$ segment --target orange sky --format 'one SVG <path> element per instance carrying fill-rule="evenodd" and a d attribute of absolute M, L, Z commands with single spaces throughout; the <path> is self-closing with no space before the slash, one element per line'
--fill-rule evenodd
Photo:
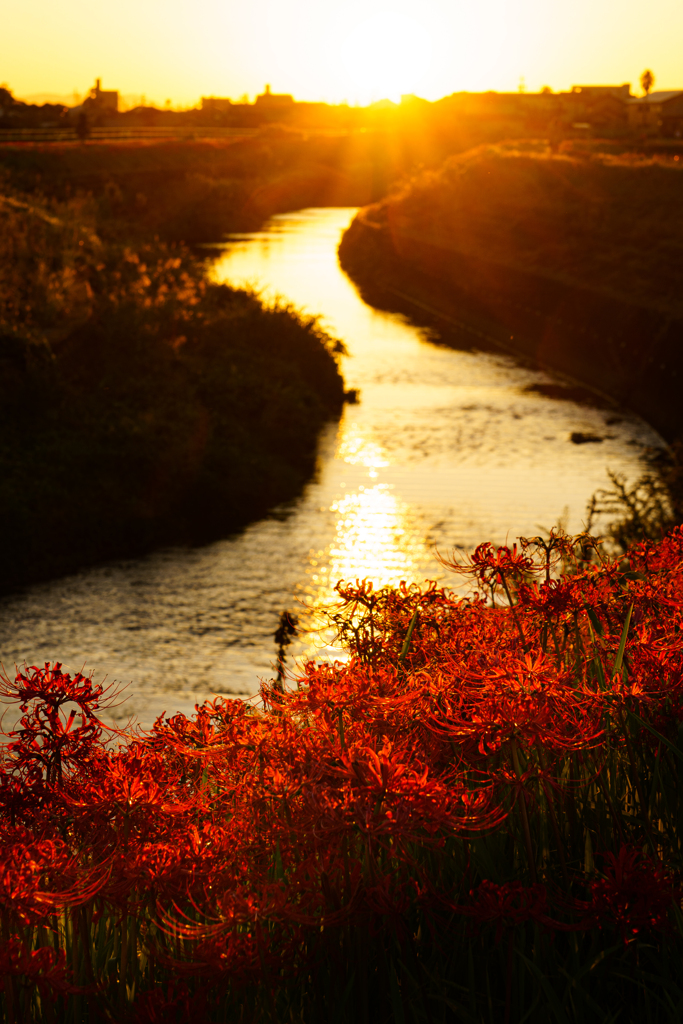
<path fill-rule="evenodd" d="M 92 0 L 23 0 L 4 7 L 0 37 L 0 78 L 20 97 L 49 93 L 65 96 L 85 92 L 99 75 L 103 85 L 162 104 L 170 98 L 174 105 L 193 106 L 201 95 L 254 96 L 269 81 L 274 91 L 292 92 L 298 99 L 361 102 L 413 92 L 431 100 L 458 90 L 516 90 L 522 76 L 529 91 L 548 85 L 559 91 L 575 84 L 637 82 L 643 69 L 650 66 L 656 74 L 656 88 L 683 88 L 683 3 L 679 0 L 622 1 L 617 5 L 611 0 L 433 0 L 384 2 L 380 0 L 241 0 L 117 0 L 116 4 Z"/>

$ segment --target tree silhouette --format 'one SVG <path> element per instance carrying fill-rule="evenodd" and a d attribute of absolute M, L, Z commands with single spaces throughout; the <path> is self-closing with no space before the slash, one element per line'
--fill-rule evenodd
<path fill-rule="evenodd" d="M 646 96 L 648 95 L 654 84 L 655 78 L 651 70 L 647 69 L 641 74 L 640 83 L 642 88 Z"/>

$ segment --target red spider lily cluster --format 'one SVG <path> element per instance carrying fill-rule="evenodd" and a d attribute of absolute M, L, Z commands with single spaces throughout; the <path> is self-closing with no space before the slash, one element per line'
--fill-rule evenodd
<path fill-rule="evenodd" d="M 367 583 L 338 587 L 342 604 L 334 619 L 351 656 L 345 663 L 305 665 L 291 687 L 264 683 L 258 704 L 220 698 L 114 742 L 100 719 L 108 695 L 89 678 L 46 665 L 3 680 L 3 699 L 20 705 L 21 720 L 8 736 L 1 768 L 0 900 L 3 928 L 0 962 L 5 1020 L 291 1019 L 446 1020 L 548 1019 L 548 1009 L 569 984 L 579 1020 L 610 988 L 610 979 L 628 973 L 609 998 L 623 1000 L 623 1020 L 637 1019 L 650 994 L 644 950 L 653 950 L 660 966 L 683 951 L 681 906 L 683 787 L 683 530 L 657 543 L 642 544 L 620 562 L 607 560 L 587 537 L 523 541 L 520 550 L 481 545 L 468 563 L 446 563 L 476 579 L 485 593 L 463 600 L 436 586 L 374 589 Z M 676 999 L 676 972 L 656 984 Z"/>

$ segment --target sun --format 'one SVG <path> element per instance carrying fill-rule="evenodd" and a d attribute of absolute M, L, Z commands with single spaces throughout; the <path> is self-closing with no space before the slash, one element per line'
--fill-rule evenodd
<path fill-rule="evenodd" d="M 336 52 L 338 77 L 344 81 L 352 102 L 369 103 L 386 98 L 399 102 L 402 94 L 415 92 L 428 75 L 432 48 L 430 35 L 424 24 L 406 13 L 387 9 L 368 14 L 350 31 L 343 31 L 337 35 Z"/>
<path fill-rule="evenodd" d="M 419 7 L 411 0 L 346 0 L 343 4 L 325 0 L 262 0 L 268 5 L 263 31 L 249 60 L 257 63 L 262 82 L 273 81 L 276 91 L 287 91 L 300 98 L 366 104 L 386 98 L 399 103 L 401 96 L 410 93 L 432 101 L 459 89 L 493 89 L 503 76 L 516 84 L 519 77 L 518 60 L 508 42 L 511 22 L 512 0 L 477 0 L 476 5 L 463 0 L 427 0 Z"/>

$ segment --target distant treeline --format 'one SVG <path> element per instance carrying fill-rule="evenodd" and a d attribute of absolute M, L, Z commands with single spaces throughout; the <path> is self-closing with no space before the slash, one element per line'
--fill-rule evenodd
<path fill-rule="evenodd" d="M 60 123 L 64 118 L 67 112 L 67 107 L 60 103 L 32 104 L 16 99 L 8 88 L 0 85 L 0 136 L 3 128 L 8 129 L 26 127 L 35 127 Z"/>

